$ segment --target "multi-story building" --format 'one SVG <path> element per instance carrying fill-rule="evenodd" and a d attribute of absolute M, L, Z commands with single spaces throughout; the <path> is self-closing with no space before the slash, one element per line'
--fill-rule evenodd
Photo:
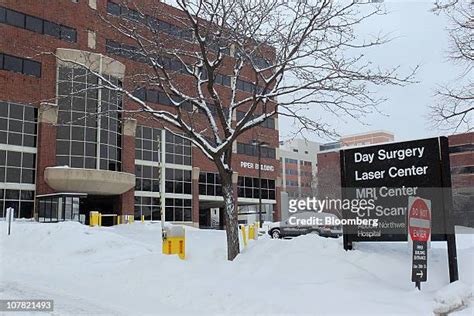
<path fill-rule="evenodd" d="M 451 175 L 452 188 L 453 190 L 453 203 L 455 222 L 456 224 L 474 227 L 474 132 L 466 133 L 449 136 Z"/>
<path fill-rule="evenodd" d="M 137 105 L 116 92 L 100 88 L 100 79 L 87 70 L 67 61 L 78 61 L 113 82 L 121 84 L 128 89 L 135 89 L 129 77 L 138 69 L 150 66 L 135 56 L 129 39 L 119 35 L 104 21 L 103 17 L 119 19 L 140 15 L 132 8 L 123 7 L 123 3 L 104 0 L 19 1 L 13 0 L 0 0 L 0 211 L 13 206 L 17 217 L 36 218 L 41 221 L 52 221 L 87 218 L 90 211 L 99 211 L 105 214 L 134 215 L 138 219 L 143 215 L 146 220 L 160 220 L 160 198 L 166 198 L 165 220 L 203 227 L 211 227 L 211 212 L 221 227 L 223 201 L 220 180 L 213 163 L 186 139 L 164 130 L 164 125 L 144 114 L 134 116 L 123 110 L 136 109 Z M 279 211 L 279 195 L 278 118 L 274 116 L 261 126 L 240 136 L 234 149 L 234 185 L 239 205 L 256 205 L 262 191 L 262 201 L 277 219 Z M 186 41 L 186 45 L 193 45 L 193 35 L 165 16 L 179 16 L 182 12 L 166 4 L 154 1 L 160 7 L 161 17 L 147 16 L 165 42 L 172 45 Z M 136 95 L 155 109 L 170 109 L 171 103 L 159 90 L 136 89 Z M 257 150 L 253 142 L 260 135 L 265 135 L 266 147 L 262 149 L 262 164 L 270 167 L 263 169 L 260 182 L 255 167 L 257 163 Z M 250 80 L 239 79 L 237 83 L 238 94 L 244 96 L 257 88 Z M 222 72 L 219 89 L 228 90 L 232 79 L 232 71 Z M 160 188 L 158 177 L 162 161 L 165 166 L 165 186 Z M 184 85 L 187 81 L 185 74 L 178 74 Z M 192 118 L 199 124 L 200 115 Z M 233 57 L 230 49 L 228 59 Z"/>
<path fill-rule="evenodd" d="M 317 187 L 318 197 L 322 199 L 326 198 L 340 198 L 341 194 L 341 185 L 340 162 L 339 149 L 346 147 L 352 147 L 384 143 L 394 141 L 394 136 L 392 133 L 385 131 L 373 131 L 364 133 L 342 136 L 339 141 L 320 145 L 321 150 L 317 155 L 318 164 L 317 177 Z M 329 210 L 335 212 L 337 210 Z"/>
<path fill-rule="evenodd" d="M 282 191 L 288 192 L 288 197 L 293 198 L 301 198 L 314 196 L 316 192 L 317 158 L 317 154 L 320 149 L 320 144 L 315 142 L 301 139 L 294 139 L 280 142 L 280 158 L 282 185 Z"/>

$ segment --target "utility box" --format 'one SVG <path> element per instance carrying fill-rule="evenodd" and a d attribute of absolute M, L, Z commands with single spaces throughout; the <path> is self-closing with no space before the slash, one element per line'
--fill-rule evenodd
<path fill-rule="evenodd" d="M 163 228 L 163 234 L 162 239 L 163 237 L 162 250 L 163 254 L 178 254 L 179 258 L 183 260 L 185 259 L 185 230 L 183 226 L 171 226 Z"/>

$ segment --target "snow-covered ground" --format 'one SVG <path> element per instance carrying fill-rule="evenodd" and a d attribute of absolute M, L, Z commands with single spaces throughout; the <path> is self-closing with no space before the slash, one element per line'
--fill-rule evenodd
<path fill-rule="evenodd" d="M 176 257 L 161 254 L 161 229 L 159 224 L 137 223 L 112 227 L 92 228 L 71 222 L 56 224 L 41 224 L 33 222 L 14 222 L 11 236 L 6 236 L 6 222 L 0 222 L 0 298 L 55 299 L 55 315 L 71 314 L 132 315 L 145 314 L 152 315 L 228 315 L 271 315 L 278 314 L 297 315 L 301 314 L 322 315 L 433 315 L 433 309 L 449 305 L 469 304 L 455 315 L 473 315 L 474 253 L 474 229 L 461 228 L 464 234 L 458 234 L 458 258 L 461 283 L 448 286 L 447 256 L 444 243 L 433 243 L 429 260 L 428 282 L 422 284 L 422 292 L 417 291 L 410 279 L 410 251 L 405 243 L 357 244 L 355 251 L 347 252 L 342 249 L 342 239 L 327 239 L 314 235 L 303 236 L 289 240 L 271 240 L 267 235 L 250 243 L 233 263 L 225 259 L 225 232 L 186 228 L 187 258 L 184 262 Z"/>

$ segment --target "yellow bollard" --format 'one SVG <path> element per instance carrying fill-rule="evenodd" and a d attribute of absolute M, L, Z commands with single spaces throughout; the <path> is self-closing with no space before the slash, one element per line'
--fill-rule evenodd
<path fill-rule="evenodd" d="M 117 225 L 120 225 L 121 220 L 121 216 L 119 215 L 117 215 Z"/>
<path fill-rule="evenodd" d="M 251 239 L 255 239 L 254 225 L 253 227 L 253 225 L 249 225 L 249 233 L 248 231 L 249 240 Z"/>
<path fill-rule="evenodd" d="M 179 258 L 183 260 L 185 259 L 185 232 L 184 227 L 175 226 L 170 229 L 166 229 L 163 240 L 162 245 L 162 254 L 178 254 Z"/>
<path fill-rule="evenodd" d="M 144 215 L 141 215 L 141 222 L 144 223 Z"/>
<path fill-rule="evenodd" d="M 259 222 L 257 222 L 253 225 L 255 225 L 255 240 L 259 239 L 258 238 L 259 226 Z"/>
<path fill-rule="evenodd" d="M 245 227 L 244 225 L 241 225 L 242 236 L 243 238 L 244 247 L 248 246 L 247 245 L 247 239 Z"/>
<path fill-rule="evenodd" d="M 90 227 L 98 226 L 99 224 L 99 213 L 95 211 L 91 211 L 90 214 L 89 221 Z"/>

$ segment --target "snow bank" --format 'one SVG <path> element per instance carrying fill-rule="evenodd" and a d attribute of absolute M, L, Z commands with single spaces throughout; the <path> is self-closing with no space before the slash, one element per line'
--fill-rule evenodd
<path fill-rule="evenodd" d="M 0 221 L 0 298 L 34 298 L 55 299 L 55 314 L 92 314 L 135 315 L 152 314 L 175 315 L 299 315 L 303 314 L 344 315 L 432 315 L 435 294 L 449 283 L 448 278 L 446 248 L 440 243 L 431 249 L 429 258 L 428 283 L 423 283 L 421 292 L 416 290 L 410 280 L 410 251 L 405 243 L 356 244 L 355 251 L 346 252 L 342 248 L 342 239 L 328 239 L 313 235 L 302 236 L 291 240 L 272 240 L 266 234 L 257 241 L 251 241 L 234 262 L 226 261 L 226 232 L 186 228 L 186 261 L 161 254 L 161 226 L 154 223 L 137 223 L 112 227 L 92 228 L 77 223 L 41 224 L 33 222 L 14 222 L 11 236 L 6 236 L 6 224 Z M 458 235 L 458 241 L 463 247 L 458 249 L 459 271 L 462 282 L 468 287 L 473 287 L 474 243 L 470 234 Z M 449 294 L 458 290 L 447 290 L 448 294 L 439 294 L 439 302 L 451 306 Z M 472 303 L 459 312 L 473 312 Z"/>
<path fill-rule="evenodd" d="M 466 285 L 459 281 L 450 284 L 440 290 L 436 293 L 434 298 L 435 304 L 433 311 L 436 315 L 446 315 L 451 312 L 465 308 L 469 303 L 472 297 L 472 289 Z"/>

